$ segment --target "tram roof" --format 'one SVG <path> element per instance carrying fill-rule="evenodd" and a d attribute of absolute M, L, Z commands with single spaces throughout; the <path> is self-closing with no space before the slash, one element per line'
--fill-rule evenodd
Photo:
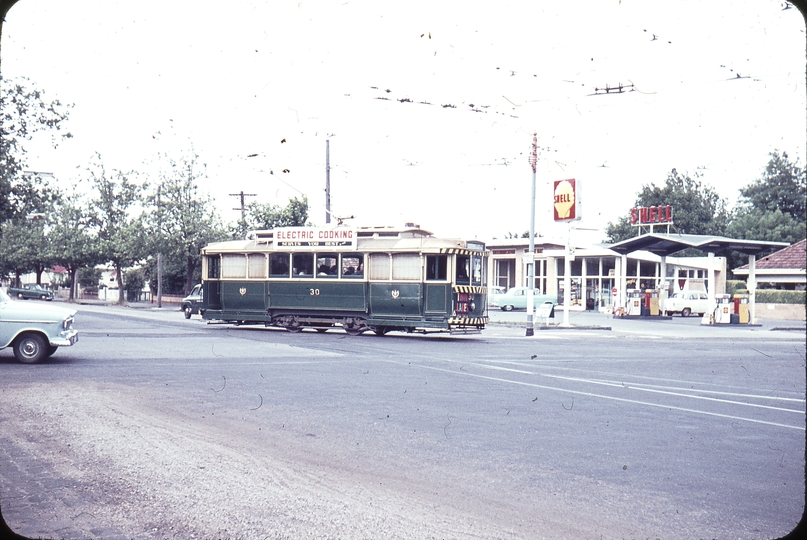
<path fill-rule="evenodd" d="M 437 237 L 431 232 L 421 228 L 416 224 L 407 224 L 402 227 L 381 226 L 341 227 L 345 229 L 353 229 L 356 234 L 356 250 L 387 251 L 407 251 L 469 249 L 467 241 L 459 239 Z M 209 252 L 239 252 L 271 249 L 276 231 L 272 230 L 257 230 L 250 233 L 251 238 L 247 240 L 236 240 L 211 243 L 203 249 Z M 347 251 L 344 247 L 340 249 L 327 246 L 311 246 L 311 250 L 324 250 Z"/>

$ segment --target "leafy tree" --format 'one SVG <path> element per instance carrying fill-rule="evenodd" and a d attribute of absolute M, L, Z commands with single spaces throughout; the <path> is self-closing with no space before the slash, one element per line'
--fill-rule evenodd
<path fill-rule="evenodd" d="M 232 238 L 244 238 L 248 230 L 269 230 L 279 227 L 304 226 L 308 223 L 309 212 L 307 196 L 303 196 L 301 200 L 295 197 L 289 201 L 285 208 L 281 208 L 279 205 L 265 204 L 254 202 L 247 206 L 247 214 L 245 222 L 239 222 L 231 231 Z"/>
<path fill-rule="evenodd" d="M 711 186 L 704 185 L 697 175 L 694 179 L 687 174 L 680 174 L 676 169 L 672 169 L 663 186 L 644 185 L 637 195 L 635 207 L 664 206 L 669 205 L 673 207 L 674 228 L 679 232 L 685 234 L 724 235 L 728 221 L 727 204 Z M 606 231 L 609 242 L 618 242 L 638 235 L 636 227 L 630 226 L 628 214 L 617 222 L 608 224 Z"/>
<path fill-rule="evenodd" d="M 47 102 L 42 91 L 30 88 L 29 80 L 21 78 L 14 81 L 0 77 L 0 169 L 0 222 L 15 217 L 22 217 L 28 212 L 34 211 L 52 200 L 53 192 L 36 174 L 24 174 L 25 162 L 25 141 L 30 141 L 36 132 L 52 130 L 52 145 L 57 146 L 59 138 L 71 138 L 70 133 L 60 133 L 62 123 L 66 120 L 70 106 L 61 104 L 58 100 Z"/>
<path fill-rule="evenodd" d="M 107 174 L 102 164 L 100 154 L 96 155 L 88 170 L 92 184 L 97 196 L 91 202 L 91 216 L 90 223 L 97 231 L 99 254 L 104 260 L 111 261 L 116 271 L 116 278 L 119 290 L 118 304 L 125 304 L 123 273 L 123 268 L 130 266 L 144 257 L 145 235 L 137 220 L 131 217 L 140 198 L 143 188 L 130 179 L 134 174 L 113 170 L 111 178 Z"/>
<path fill-rule="evenodd" d="M 193 286 L 201 266 L 201 249 L 209 243 L 225 238 L 226 234 L 215 210 L 212 198 L 198 189 L 199 180 L 206 178 L 206 166 L 191 149 L 190 153 L 182 153 L 176 160 L 164 155 L 159 156 L 161 167 L 158 183 L 147 199 L 151 211 L 143 217 L 145 229 L 153 232 L 148 249 L 151 254 L 160 253 L 165 254 L 163 276 L 166 277 L 166 267 L 175 267 L 184 277 L 184 292 L 189 293 Z"/>
<path fill-rule="evenodd" d="M 20 276 L 25 273 L 39 270 L 37 282 L 41 284 L 41 269 L 44 265 L 41 260 L 47 252 L 46 242 L 42 226 L 33 227 L 29 224 L 16 221 L 8 221 L 0 227 L 1 238 L 0 242 L 0 266 L 4 274 L 13 274 L 15 286 L 20 286 Z"/>
<path fill-rule="evenodd" d="M 736 238 L 754 240 L 794 243 L 807 237 L 807 172 L 789 160 L 787 153 L 775 151 L 770 154 L 770 159 L 760 178 L 740 189 L 740 196 L 731 217 L 731 221 L 727 229 L 727 235 Z M 747 260 L 747 256 L 732 251 L 729 255 L 728 266 L 733 269 L 742 266 Z"/>
<path fill-rule="evenodd" d="M 73 194 L 68 196 L 63 196 L 54 208 L 52 224 L 49 233 L 54 262 L 63 266 L 67 269 L 71 286 L 69 296 L 70 301 L 75 299 L 77 275 L 80 269 L 103 262 L 96 237 L 88 232 L 87 228 L 91 223 L 89 210 L 79 195 Z"/>
<path fill-rule="evenodd" d="M 766 212 L 772 212 L 778 210 L 785 214 L 790 214 L 796 221 L 803 222 L 807 221 L 807 172 L 790 161 L 786 152 L 773 151 L 770 155 L 770 159 L 761 177 L 750 184 L 740 189 L 740 197 L 738 203 L 738 215 L 751 211 Z"/>

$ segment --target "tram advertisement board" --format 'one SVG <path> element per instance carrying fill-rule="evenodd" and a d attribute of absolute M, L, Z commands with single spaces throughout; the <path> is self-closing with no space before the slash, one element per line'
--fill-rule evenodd
<path fill-rule="evenodd" d="M 553 188 L 553 208 L 554 222 L 574 221 L 581 220 L 579 190 L 579 183 L 574 179 L 554 181 Z"/>
<path fill-rule="evenodd" d="M 274 229 L 274 248 L 287 250 L 296 248 L 303 249 L 314 247 L 321 247 L 347 249 L 357 249 L 357 234 L 355 228 L 286 227 Z"/>

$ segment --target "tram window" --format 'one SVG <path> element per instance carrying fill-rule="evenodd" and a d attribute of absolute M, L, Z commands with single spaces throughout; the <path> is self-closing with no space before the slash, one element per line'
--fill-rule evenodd
<path fill-rule="evenodd" d="M 224 254 L 222 257 L 221 272 L 222 278 L 246 278 L 246 257 L 242 254 Z"/>
<path fill-rule="evenodd" d="M 426 255 L 426 280 L 430 281 L 435 280 L 446 280 L 447 272 L 447 255 Z"/>
<path fill-rule="evenodd" d="M 266 260 L 266 256 L 263 254 L 248 254 L 248 278 L 254 279 L 258 278 L 259 279 L 267 277 Z"/>
<path fill-rule="evenodd" d="M 270 277 L 277 278 L 289 278 L 289 253 L 272 253 L 270 256 Z"/>
<path fill-rule="evenodd" d="M 482 284 L 482 262 L 481 258 L 477 256 L 472 256 L 472 284 L 478 286 Z"/>
<path fill-rule="evenodd" d="M 292 257 L 293 275 L 301 277 L 313 277 L 313 266 L 314 258 L 313 254 L 305 253 L 295 253 Z"/>
<path fill-rule="evenodd" d="M 384 253 L 373 253 L 369 255 L 368 270 L 368 277 L 372 280 L 386 280 L 390 279 L 390 258 L 388 254 Z"/>
<path fill-rule="evenodd" d="M 415 253 L 401 253 L 392 255 L 392 278 L 395 280 L 421 280 L 421 259 L 419 254 Z"/>
<path fill-rule="evenodd" d="M 456 283 L 462 285 L 470 285 L 470 257 L 465 255 L 457 255 L 456 260 Z"/>
<path fill-rule="evenodd" d="M 207 256 L 207 279 L 220 279 L 220 258 L 218 254 L 213 256 Z"/>
<path fill-rule="evenodd" d="M 327 254 L 318 254 L 316 262 L 317 274 L 318 277 L 337 277 L 338 273 L 338 268 L 337 263 L 338 259 L 338 255 L 334 253 Z"/>
<path fill-rule="evenodd" d="M 342 273 L 342 277 L 347 278 L 363 278 L 364 268 L 363 263 L 364 259 L 363 255 L 350 255 L 349 256 L 343 255 L 341 263 Z"/>

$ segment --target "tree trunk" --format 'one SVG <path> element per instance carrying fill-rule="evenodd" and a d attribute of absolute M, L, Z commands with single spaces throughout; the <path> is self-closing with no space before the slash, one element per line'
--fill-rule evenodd
<path fill-rule="evenodd" d="M 117 304 L 120 305 L 126 305 L 126 298 L 124 292 L 124 285 L 123 278 L 122 269 L 120 264 L 115 264 L 116 271 L 117 275 L 117 282 L 119 290 L 119 298 Z"/>
<path fill-rule="evenodd" d="M 194 274 L 196 266 L 196 261 L 189 257 L 187 261 L 186 270 L 186 277 L 185 294 L 188 295 L 192 289 L 194 285 Z"/>

